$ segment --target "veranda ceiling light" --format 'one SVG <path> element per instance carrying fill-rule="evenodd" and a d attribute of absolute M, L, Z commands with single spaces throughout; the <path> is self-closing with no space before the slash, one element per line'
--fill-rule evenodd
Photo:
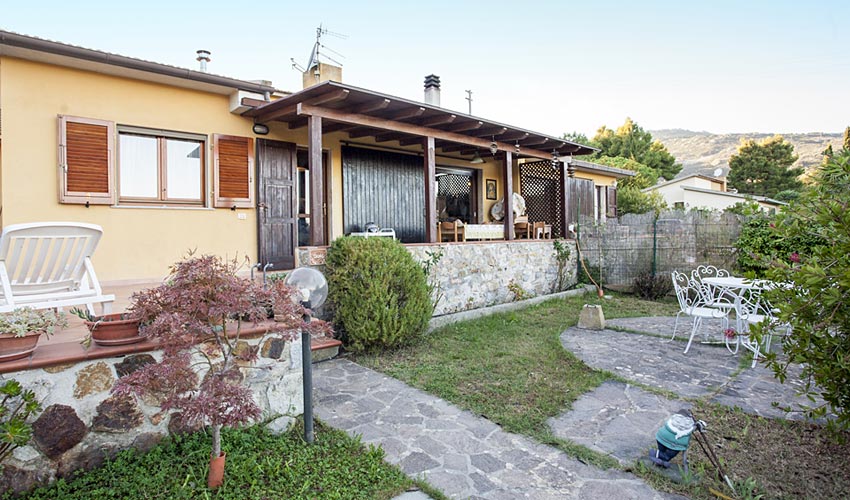
<path fill-rule="evenodd" d="M 559 161 L 557 150 L 553 150 L 552 153 L 552 167 L 555 171 L 556 170 L 558 169 Z"/>
<path fill-rule="evenodd" d="M 484 161 L 479 154 L 478 150 L 476 150 L 474 156 L 470 161 L 471 164 L 479 164 L 484 163 Z"/>
<path fill-rule="evenodd" d="M 494 136 L 493 135 L 490 146 L 490 151 L 493 156 L 495 156 L 498 151 L 498 146 L 495 140 Z"/>

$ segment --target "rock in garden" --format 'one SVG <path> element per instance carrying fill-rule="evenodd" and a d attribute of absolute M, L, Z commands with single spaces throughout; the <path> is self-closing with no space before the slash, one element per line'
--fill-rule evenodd
<path fill-rule="evenodd" d="M 144 415 L 140 410 L 133 397 L 125 395 L 115 395 L 106 399 L 98 405 L 96 414 L 92 422 L 92 430 L 100 432 L 125 432 L 142 424 L 144 419 Z"/>
<path fill-rule="evenodd" d="M 578 324 L 578 328 L 593 330 L 603 330 L 605 326 L 604 314 L 600 305 L 590 305 L 586 304 L 581 311 Z"/>
<path fill-rule="evenodd" d="M 69 406 L 56 404 L 47 408 L 33 424 L 33 438 L 36 445 L 44 454 L 51 458 L 55 458 L 80 443 L 87 433 L 87 427 L 78 416 L 73 408 Z"/>

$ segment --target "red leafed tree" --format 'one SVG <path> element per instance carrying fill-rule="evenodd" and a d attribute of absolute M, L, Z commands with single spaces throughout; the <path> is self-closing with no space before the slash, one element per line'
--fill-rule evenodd
<path fill-rule="evenodd" d="M 117 382 L 114 392 L 140 395 L 147 392 L 158 397 L 164 410 L 180 410 L 186 422 L 210 425 L 212 430 L 212 458 L 221 455 L 221 427 L 246 424 L 260 417 L 261 411 L 244 379 L 237 361 L 256 361 L 258 349 L 236 349 L 245 322 L 255 323 L 267 318 L 270 306 L 285 320 L 270 327 L 269 333 L 279 334 L 290 340 L 296 337 L 302 325 L 302 315 L 307 311 L 292 298 L 295 290 L 277 281 L 268 290 L 250 280 L 237 275 L 238 263 L 209 255 L 197 257 L 190 256 L 172 266 L 170 274 L 161 286 L 133 294 L 131 311 L 141 317 L 143 333 L 160 343 L 163 354 L 162 362 L 147 365 Z M 324 322 L 313 322 L 308 326 L 310 333 L 330 333 L 330 326 Z"/>

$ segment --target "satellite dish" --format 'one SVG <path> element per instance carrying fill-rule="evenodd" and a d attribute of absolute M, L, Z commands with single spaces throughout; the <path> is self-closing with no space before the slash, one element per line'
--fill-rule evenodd
<path fill-rule="evenodd" d="M 714 177 L 718 177 L 722 176 L 723 170 L 722 168 L 716 168 L 713 173 Z"/>

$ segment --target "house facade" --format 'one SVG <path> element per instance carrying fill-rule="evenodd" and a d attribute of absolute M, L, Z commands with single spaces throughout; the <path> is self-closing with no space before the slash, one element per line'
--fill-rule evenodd
<path fill-rule="evenodd" d="M 684 209 L 701 209 L 724 210 L 738 203 L 752 201 L 758 203 L 762 210 L 768 212 L 774 212 L 786 204 L 763 196 L 747 195 L 728 191 L 725 178 L 718 178 L 710 177 L 699 174 L 695 174 L 658 184 L 642 190 L 646 192 L 658 192 L 671 208 Z"/>
<path fill-rule="evenodd" d="M 101 281 L 115 282 L 158 279 L 166 274 L 168 266 L 192 250 L 288 269 L 297 265 L 298 248 L 322 248 L 341 235 L 364 231 L 369 223 L 392 230 L 404 244 L 437 244 L 439 221 L 457 219 L 469 224 L 501 224 L 503 241 L 516 239 L 514 212 L 506 209 L 500 221 L 492 216 L 493 205 L 516 192 L 526 199 L 529 220 L 552 226 L 553 237 L 569 237 L 568 226 L 579 214 L 616 215 L 616 179 L 628 174 L 572 161 L 595 150 L 569 141 L 442 108 L 439 104 L 439 77 L 426 77 L 425 102 L 412 101 L 332 81 L 312 81 L 305 75 L 305 89 L 294 93 L 281 92 L 268 82 L 251 82 L 160 64 L 0 30 L 0 223 L 4 225 L 41 221 L 78 221 L 99 224 L 105 231 L 94 260 Z"/>

